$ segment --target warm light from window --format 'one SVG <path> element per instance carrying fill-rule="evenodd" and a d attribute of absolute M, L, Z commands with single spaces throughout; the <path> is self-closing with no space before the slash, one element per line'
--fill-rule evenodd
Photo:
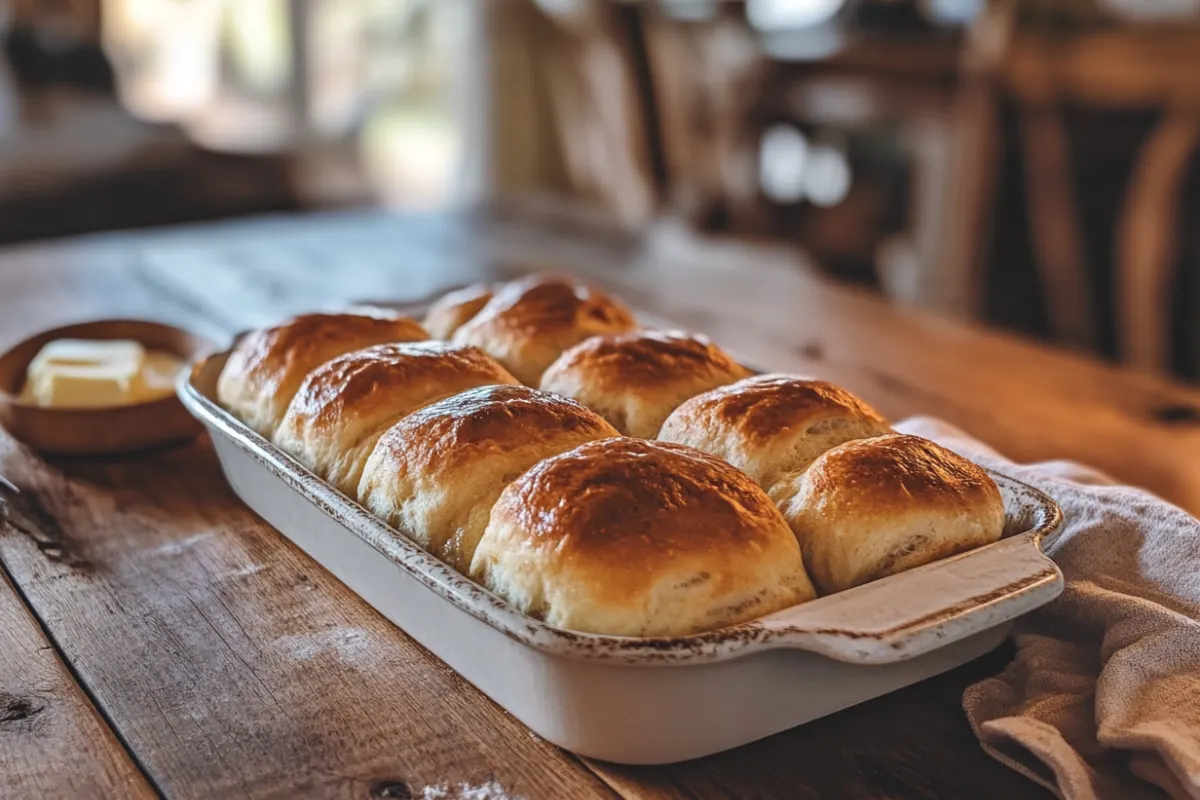
<path fill-rule="evenodd" d="M 158 122 L 172 122 L 206 105 L 217 91 L 217 55 L 216 42 L 222 5 L 218 0 L 192 0 L 188 2 L 165 2 L 161 0 L 102 0 L 104 47 L 118 74 L 122 100 L 137 115 Z"/>
<path fill-rule="evenodd" d="M 752 26 L 763 31 L 774 31 L 782 29 L 799 29 L 817 26 L 833 18 L 845 4 L 845 0 L 747 0 L 745 8 L 747 19 Z"/>
<path fill-rule="evenodd" d="M 384 202 L 393 206 L 407 208 L 434 208 L 453 201 L 453 176 L 460 153 L 459 132 L 450 116 L 437 107 L 414 107 L 399 103 L 380 108 L 368 119 L 361 136 L 361 152 L 365 174 Z"/>
<path fill-rule="evenodd" d="M 818 145 L 811 148 L 808 155 L 807 164 L 803 177 L 803 192 L 810 202 L 821 207 L 832 207 L 842 202 L 848 195 L 852 180 L 850 167 L 846 156 L 837 148 L 826 145 Z"/>
<path fill-rule="evenodd" d="M 809 149 L 807 140 L 801 131 L 792 125 L 778 124 L 767 129 L 762 139 L 759 156 L 759 183 L 764 194 L 773 201 L 780 203 L 795 203 L 804 198 L 807 163 L 809 159 Z"/>
<path fill-rule="evenodd" d="M 224 25 L 230 64 L 237 72 L 245 87 L 251 91 L 264 94 L 285 91 L 292 77 L 291 50 L 292 46 L 288 4 L 279 0 L 257 0 L 225 6 Z"/>

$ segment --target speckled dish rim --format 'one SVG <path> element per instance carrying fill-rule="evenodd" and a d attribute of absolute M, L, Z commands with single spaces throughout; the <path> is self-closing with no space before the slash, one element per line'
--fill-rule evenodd
<path fill-rule="evenodd" d="M 227 356 L 227 351 L 201 358 L 180 378 L 177 388 L 182 404 L 211 431 L 231 442 L 327 516 L 445 600 L 516 641 L 541 652 L 560 657 L 636 665 L 679 665 L 726 660 L 776 648 L 795 648 L 852 664 L 884 664 L 905 660 L 1009 621 L 1057 597 L 1064 585 L 1060 570 L 1043 552 L 1061 530 L 1062 512 L 1046 494 L 1013 478 L 988 470 L 1005 497 L 1006 536 L 997 543 L 846 591 L 826 596 L 735 626 L 685 637 L 643 638 L 605 636 L 558 629 L 525 614 L 424 551 L 401 532 L 391 528 L 221 408 L 215 400 L 216 377 Z"/>

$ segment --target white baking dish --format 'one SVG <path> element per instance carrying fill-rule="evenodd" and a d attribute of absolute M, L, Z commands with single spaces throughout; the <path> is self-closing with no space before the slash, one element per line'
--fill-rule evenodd
<path fill-rule="evenodd" d="M 1062 574 L 1040 549 L 1061 525 L 1061 512 L 1047 496 L 1013 479 L 994 474 L 1009 513 L 1006 537 L 994 545 L 720 631 L 673 639 L 630 639 L 563 632 L 522 614 L 411 543 L 221 409 L 215 401 L 216 382 L 226 353 L 199 362 L 178 386 L 183 403 L 207 427 L 228 480 L 238 495 L 254 510 L 379 611 L 546 740 L 583 755 L 621 763 L 666 763 L 723 751 L 828 714 L 958 666 L 999 645 L 1013 618 L 1053 599 L 1062 591 Z"/>

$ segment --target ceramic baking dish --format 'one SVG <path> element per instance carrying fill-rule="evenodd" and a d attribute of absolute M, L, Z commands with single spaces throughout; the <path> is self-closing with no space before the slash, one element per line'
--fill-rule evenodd
<path fill-rule="evenodd" d="M 179 383 L 182 402 L 208 429 L 227 480 L 247 505 L 402 629 L 541 736 L 575 753 L 620 763 L 651 764 L 684 760 L 732 748 L 839 710 L 958 666 L 994 648 L 1007 636 L 1010 620 L 1055 598 L 1062 590 L 1062 574 L 1041 549 L 1058 532 L 1062 513 L 1046 495 L 1011 478 L 993 473 L 1007 509 L 1006 536 L 993 545 L 723 630 L 682 638 L 638 639 L 581 634 L 556 629 L 522 613 L 441 563 L 232 417 L 215 402 L 217 380 L 226 352 L 199 361 Z"/>

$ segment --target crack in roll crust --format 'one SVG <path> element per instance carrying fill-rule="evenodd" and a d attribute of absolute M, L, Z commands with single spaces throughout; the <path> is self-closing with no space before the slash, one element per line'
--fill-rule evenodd
<path fill-rule="evenodd" d="M 564 352 L 543 374 L 541 384 L 543 389 L 574 398 L 603 416 L 624 434 L 645 438 L 655 437 L 667 416 L 684 401 L 698 394 L 746 377 L 750 373 L 706 337 L 675 331 L 644 331 L 592 337 Z"/>
<path fill-rule="evenodd" d="M 911 435 L 894 434 L 849 442 L 828 451 L 783 489 L 782 511 L 800 543 L 813 580 L 822 594 L 840 591 L 1000 540 L 1006 515 L 998 487 L 982 468 L 933 442 Z"/>
<path fill-rule="evenodd" d="M 294 394 L 311 371 L 332 358 L 357 349 L 387 342 L 419 341 L 428 339 L 428 333 L 417 323 L 408 317 L 362 313 L 311 313 L 294 317 L 279 325 L 250 332 L 233 348 L 218 379 L 217 393 L 220 404 L 257 432 L 269 438 L 274 434 Z"/>
<path fill-rule="evenodd" d="M 494 286 L 487 284 L 475 284 L 445 294 L 430 306 L 423 321 L 423 325 L 433 339 L 449 339 L 454 332 L 464 324 L 477 315 L 490 300 L 494 293 Z"/>
<path fill-rule="evenodd" d="M 452 338 L 455 343 L 478 346 L 494 357 L 526 385 L 537 386 L 544 371 L 563 351 L 593 335 L 624 332 L 636 328 L 636 321 L 625 306 L 598 289 L 563 278 L 553 277 L 533 277 L 505 284 L 475 316 L 455 331 Z"/>
<path fill-rule="evenodd" d="M 790 375 L 770 374 L 747 378 L 689 399 L 670 414 L 659 432 L 658 439 L 688 445 L 727 460 L 769 491 L 777 482 L 806 469 L 821 453 L 843 442 L 890 433 L 890 428 L 881 415 L 849 391 L 828 382 Z"/>
<path fill-rule="evenodd" d="M 428 341 L 413 343 L 379 345 L 339 356 L 313 371 L 295 395 L 275 436 L 276 444 L 346 494 L 354 497 L 364 465 L 378 437 L 399 419 L 428 404 L 464 390 L 484 385 L 514 384 L 518 381 L 478 348 L 454 346 L 444 342 Z"/>
<path fill-rule="evenodd" d="M 760 488 L 724 462 L 684 446 L 632 438 L 614 438 L 591 443 L 540 462 L 506 488 L 492 510 L 491 517 L 471 564 L 471 576 L 524 611 L 560 628 L 611 635 L 674 636 L 714 629 L 768 614 L 814 596 L 797 543 L 778 510 Z"/>
<path fill-rule="evenodd" d="M 359 501 L 372 512 L 462 573 L 467 573 L 477 544 L 487 524 L 491 508 L 505 487 L 537 462 L 591 441 L 617 436 L 618 432 L 598 415 L 570 399 L 522 386 L 492 386 L 469 390 L 424 407 L 396 423 L 379 440 L 366 464 L 358 491 Z"/>

